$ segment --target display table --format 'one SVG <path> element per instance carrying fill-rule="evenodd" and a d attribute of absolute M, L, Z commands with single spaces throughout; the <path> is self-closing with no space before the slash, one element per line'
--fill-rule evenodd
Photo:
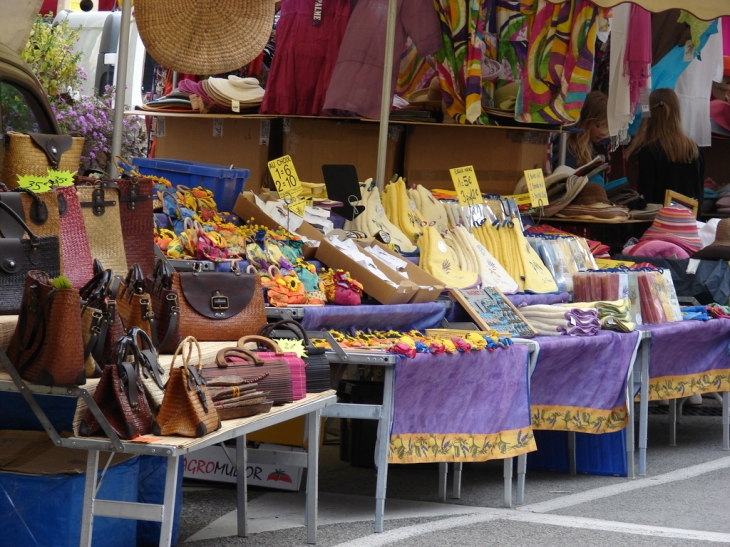
<path fill-rule="evenodd" d="M 160 547 L 169 547 L 171 540 L 179 460 L 179 456 L 232 439 L 236 440 L 237 495 L 238 509 L 238 535 L 247 537 L 246 508 L 246 434 L 302 416 L 308 417 L 307 430 L 309 439 L 319 439 L 321 410 L 337 401 L 333 390 L 309 395 L 304 399 L 288 404 L 274 407 L 267 413 L 245 418 L 223 421 L 220 429 L 200 438 L 143 436 L 133 441 L 120 441 L 111 431 L 108 439 L 93 437 L 61 437 L 50 424 L 48 419 L 34 400 L 33 393 L 79 398 L 74 426 L 75 434 L 88 405 L 94 412 L 98 411 L 91 397 L 99 380 L 90 380 L 82 388 L 49 387 L 25 384 L 5 358 L 4 353 L 0 352 L 6 371 L 0 373 L 0 391 L 16 391 L 21 393 L 37 416 L 56 445 L 88 451 L 81 532 L 81 547 L 90 547 L 94 518 L 99 516 L 161 522 Z M 116 452 L 163 457 L 167 459 L 164 500 L 162 505 L 111 501 L 96 498 L 100 452 Z M 308 543 L 316 543 L 319 442 L 311 442 L 306 453 L 274 452 L 270 455 L 277 463 L 307 467 L 307 495 L 305 519 Z M 205 360 L 229 343 L 201 343 Z M 161 365 L 169 370 L 172 356 L 160 356 Z M 103 466 L 102 479 L 112 455 Z"/>
<path fill-rule="evenodd" d="M 676 400 L 696 394 L 722 393 L 723 450 L 730 450 L 730 359 L 728 355 L 730 339 L 730 319 L 713 319 L 709 321 L 687 321 L 639 327 L 645 337 L 641 347 L 641 357 L 638 362 L 641 386 L 639 448 L 639 475 L 645 475 L 648 428 L 648 404 L 650 400 L 670 400 L 670 446 L 676 446 Z"/>
<path fill-rule="evenodd" d="M 407 331 L 413 329 L 422 331 L 428 328 L 439 328 L 446 313 L 446 306 L 444 302 L 437 301 L 429 303 L 392 305 L 365 304 L 358 306 L 345 306 L 329 305 L 321 307 L 311 307 L 303 308 L 304 312 L 302 324 L 307 331 L 314 331 L 330 328 L 336 328 L 341 331 L 354 327 L 360 330 L 372 329 L 377 330 L 392 330 Z"/>

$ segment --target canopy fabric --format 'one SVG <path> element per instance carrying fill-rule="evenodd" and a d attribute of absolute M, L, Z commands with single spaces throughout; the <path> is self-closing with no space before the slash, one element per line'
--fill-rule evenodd
<path fill-rule="evenodd" d="M 659 12 L 671 9 L 681 9 L 689 12 L 698 18 L 704 20 L 712 20 L 722 16 L 730 16 L 730 2 L 727 0 L 704 0 L 700 1 L 692 0 L 632 0 L 631 3 L 634 3 L 651 12 Z M 604 8 L 611 8 L 623 3 L 627 3 L 626 0 L 592 0 L 597 5 Z M 548 0 L 549 2 L 557 4 L 563 3 L 568 0 Z"/>

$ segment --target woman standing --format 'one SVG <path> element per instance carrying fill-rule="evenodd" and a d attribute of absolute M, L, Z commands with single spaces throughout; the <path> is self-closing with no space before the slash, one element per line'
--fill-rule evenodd
<path fill-rule="evenodd" d="M 703 196 L 704 166 L 703 155 L 694 141 L 686 135 L 682 128 L 679 101 L 675 92 L 667 88 L 659 88 L 650 94 L 650 104 L 651 116 L 643 119 L 636 137 L 627 150 L 628 156 L 638 150 L 639 173 L 638 190 L 649 203 L 664 203 L 665 191 L 671 190 L 697 200 L 699 204 L 698 213 L 701 209 Z"/>

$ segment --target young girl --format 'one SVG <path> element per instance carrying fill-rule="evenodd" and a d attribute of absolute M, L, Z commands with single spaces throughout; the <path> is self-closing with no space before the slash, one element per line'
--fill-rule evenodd
<path fill-rule="evenodd" d="M 600 91 L 593 91 L 587 94 L 579 118 L 574 127 L 582 131 L 575 133 L 571 133 L 568 138 L 566 161 L 566 165 L 573 168 L 582 166 L 590 162 L 599 154 L 607 154 L 605 143 L 608 136 L 607 107 L 607 95 Z"/>
<path fill-rule="evenodd" d="M 704 164 L 703 155 L 694 141 L 684 133 L 681 122 L 680 107 L 677 95 L 672 89 L 661 88 L 652 92 L 650 96 L 651 116 L 642 120 L 638 133 L 627 150 L 627 157 L 638 150 L 639 173 L 638 190 L 643 195 L 647 202 L 663 204 L 666 190 L 671 190 L 692 198 L 698 200 L 701 209 L 703 196 Z"/>

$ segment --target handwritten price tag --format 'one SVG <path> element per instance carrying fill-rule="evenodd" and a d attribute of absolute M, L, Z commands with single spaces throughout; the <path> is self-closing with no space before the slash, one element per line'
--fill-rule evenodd
<path fill-rule="evenodd" d="M 268 162 L 268 168 L 280 197 L 283 199 L 292 199 L 300 195 L 303 190 L 292 161 L 291 157 L 287 155 L 277 159 Z"/>
<path fill-rule="evenodd" d="M 304 217 L 306 206 L 307 208 L 307 200 L 303 199 L 298 199 L 288 205 L 288 209 L 293 213 L 300 217 Z"/>
<path fill-rule="evenodd" d="M 458 201 L 461 206 L 469 206 L 483 203 L 482 195 L 475 174 L 473 166 L 467 166 L 463 167 L 455 168 L 449 170 L 453 181 L 457 196 Z"/>
<path fill-rule="evenodd" d="M 529 193 L 522 194 L 512 195 L 502 196 L 506 199 L 509 198 L 513 198 L 518 206 L 522 205 L 526 205 L 531 203 L 531 198 Z"/>
<path fill-rule="evenodd" d="M 46 176 L 24 175 L 18 177 L 18 185 L 23 188 L 26 188 L 36 193 L 41 193 L 49 191 L 56 187 L 73 186 L 73 174 L 69 171 L 56 171 L 49 169 Z"/>
<path fill-rule="evenodd" d="M 533 207 L 543 207 L 548 205 L 549 201 L 542 169 L 535 169 L 531 170 L 525 170 L 524 173 L 528 191 L 530 196 Z"/>

